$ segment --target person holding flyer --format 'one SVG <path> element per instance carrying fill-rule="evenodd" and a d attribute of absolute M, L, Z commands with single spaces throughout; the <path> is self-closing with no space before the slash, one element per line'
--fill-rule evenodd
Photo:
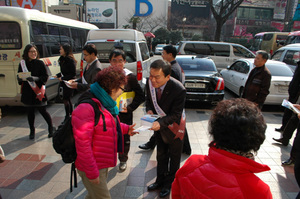
<path fill-rule="evenodd" d="M 38 50 L 36 46 L 29 43 L 25 48 L 22 56 L 23 58 L 19 64 L 18 73 L 30 73 L 30 76 L 25 79 L 20 78 L 17 75 L 18 82 L 21 87 L 21 101 L 27 108 L 28 116 L 27 114 L 30 131 L 29 139 L 35 139 L 35 129 L 34 125 L 35 115 L 35 109 L 36 107 L 48 124 L 48 136 L 49 138 L 53 136 L 53 129 L 52 120 L 50 114 L 46 110 L 47 101 L 47 97 L 45 91 L 45 85 L 47 81 L 49 76 L 48 76 L 46 67 L 43 61 L 39 60 L 39 55 Z"/>
<path fill-rule="evenodd" d="M 170 76 L 171 74 L 171 66 L 169 62 L 162 60 L 155 60 L 150 66 L 150 76 L 146 84 L 146 108 L 147 114 L 156 114 L 161 117 L 154 121 L 150 130 L 153 130 L 156 135 L 155 137 L 157 144 L 157 177 L 155 182 L 147 187 L 149 192 L 150 191 L 161 189 L 159 196 L 164 197 L 170 194 L 171 185 L 175 177 L 175 175 L 180 166 L 181 153 L 183 145 L 183 139 L 185 132 L 185 117 L 183 109 L 184 110 L 186 91 L 181 82 Z"/>

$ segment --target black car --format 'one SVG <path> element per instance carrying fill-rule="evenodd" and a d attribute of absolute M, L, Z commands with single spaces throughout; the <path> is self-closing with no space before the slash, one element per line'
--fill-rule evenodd
<path fill-rule="evenodd" d="M 212 59 L 208 58 L 201 58 L 196 56 L 186 55 L 179 55 L 175 58 L 184 71 L 185 75 L 185 81 L 184 85 L 187 91 L 186 100 L 189 101 L 205 101 L 213 103 L 213 104 L 224 99 L 224 80 L 220 75 Z"/>

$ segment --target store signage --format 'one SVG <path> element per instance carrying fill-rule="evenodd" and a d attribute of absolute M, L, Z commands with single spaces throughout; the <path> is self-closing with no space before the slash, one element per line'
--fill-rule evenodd
<path fill-rule="evenodd" d="M 135 16 L 143 17 L 151 15 L 153 11 L 153 7 L 151 3 L 150 4 L 149 0 L 136 0 L 135 11 L 134 17 Z M 141 13 L 140 10 L 141 10 L 140 7 L 141 3 L 143 3 L 147 5 L 148 9 L 149 10 L 145 13 Z"/>

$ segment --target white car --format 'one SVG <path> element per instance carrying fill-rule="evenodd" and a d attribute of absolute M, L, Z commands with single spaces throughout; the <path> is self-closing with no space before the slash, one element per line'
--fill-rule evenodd
<path fill-rule="evenodd" d="M 288 88 L 289 84 L 292 79 L 293 75 L 292 71 L 288 65 L 280 61 L 268 60 L 265 65 L 270 71 L 272 76 L 271 81 L 271 85 L 269 90 L 270 92 L 266 99 L 265 104 L 280 105 L 284 99 L 288 99 Z M 234 63 L 226 69 L 221 70 L 221 74 L 225 82 L 225 87 L 227 88 L 236 94 L 240 96 L 242 93 L 249 74 L 252 69 L 253 69 L 254 65 L 254 59 L 240 59 Z"/>
<path fill-rule="evenodd" d="M 163 47 L 167 45 L 165 44 L 157 44 L 155 48 L 155 50 L 154 54 L 159 55 L 161 55 L 163 51 Z"/>
<path fill-rule="evenodd" d="M 300 61 L 300 43 L 296 43 L 294 44 L 290 44 L 280 48 L 272 55 L 271 59 L 274 60 L 280 61 L 284 62 L 289 65 L 290 68 L 294 71 L 297 66 L 297 62 Z"/>

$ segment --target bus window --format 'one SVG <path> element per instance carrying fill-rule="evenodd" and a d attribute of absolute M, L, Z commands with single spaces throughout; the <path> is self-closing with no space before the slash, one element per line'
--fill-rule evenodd
<path fill-rule="evenodd" d="M 71 28 L 71 32 L 73 41 L 74 41 L 73 50 L 75 52 L 81 52 L 83 47 L 85 43 L 86 38 L 86 34 L 85 30 L 75 29 Z"/>
<path fill-rule="evenodd" d="M 1 50 L 8 49 L 21 49 L 22 45 L 21 44 L 21 33 L 19 24 L 14 22 L 0 22 L 0 48 Z"/>

